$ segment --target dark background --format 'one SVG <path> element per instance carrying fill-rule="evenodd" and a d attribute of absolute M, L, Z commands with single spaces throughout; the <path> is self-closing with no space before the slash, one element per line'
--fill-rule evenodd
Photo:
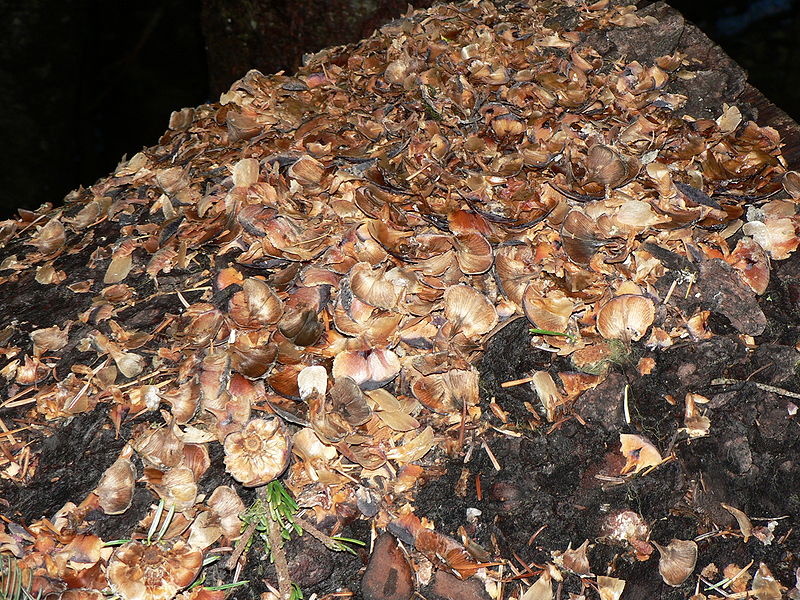
<path fill-rule="evenodd" d="M 47 201 L 57 205 L 70 190 L 88 185 L 113 170 L 121 158 L 157 142 L 173 110 L 213 101 L 252 66 L 266 72 L 296 69 L 303 53 L 364 38 L 382 23 L 405 12 L 406 0 L 173 0 L 120 3 L 97 0 L 0 0 L 0 219 L 9 217 L 17 207 L 35 208 Z M 669 0 L 750 72 L 750 81 L 772 101 L 800 121 L 800 19 L 799 0 Z M 429 6 L 432 0 L 416 0 L 414 7 Z"/>

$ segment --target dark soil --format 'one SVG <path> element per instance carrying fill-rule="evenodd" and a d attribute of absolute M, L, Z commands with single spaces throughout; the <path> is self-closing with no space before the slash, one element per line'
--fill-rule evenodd
<path fill-rule="evenodd" d="M 757 388 L 751 383 L 721 387 L 710 384 L 716 378 L 740 378 L 797 391 L 800 354 L 796 349 L 800 324 L 797 301 L 798 261 L 797 256 L 778 267 L 766 294 L 757 303 L 767 317 L 765 333 L 756 339 L 756 349 L 747 348 L 733 331 L 704 341 L 679 344 L 656 354 L 634 345 L 632 355 L 654 357 L 658 367 L 649 375 L 639 376 L 631 364 L 619 364 L 601 385 L 583 394 L 573 408 L 586 424 L 571 418 L 549 434 L 543 427 L 517 438 L 495 435 L 485 440 L 503 469 L 497 472 L 485 451 L 476 450 L 470 462 L 450 462 L 446 475 L 427 484 L 418 495 L 418 512 L 433 519 L 445 534 L 456 535 L 458 527 L 465 524 L 467 507 L 479 508 L 481 515 L 467 530 L 484 548 L 497 549 L 502 556 L 542 564 L 550 559 L 550 551 L 578 547 L 585 539 L 597 544 L 590 553 L 591 570 L 627 580 L 624 599 L 687 598 L 694 592 L 691 580 L 675 590 L 662 582 L 656 566 L 658 553 L 642 563 L 628 548 L 603 539 L 603 524 L 614 514 L 628 510 L 638 513 L 651 527 L 651 539 L 666 545 L 672 538 L 687 539 L 706 533 L 713 533 L 699 543 L 698 570 L 713 562 L 719 567 L 764 562 L 787 588 L 794 586 L 794 570 L 800 563 L 800 421 L 791 413 L 797 400 Z M 548 367 L 542 352 L 531 348 L 526 320 L 518 320 L 495 336 L 480 364 L 483 399 L 494 398 L 523 431 L 531 415 L 522 402 L 538 403 L 529 385 L 503 389 L 498 385 Z M 605 484 L 594 476 L 614 469 L 619 454 L 619 433 L 639 433 L 653 442 L 665 457 L 672 450 L 677 458 L 645 476 L 636 476 L 616 485 Z M 689 391 L 709 397 L 710 436 L 692 440 L 680 431 L 683 426 L 683 397 Z M 768 546 L 752 538 L 745 544 L 735 520 L 722 503 L 744 510 L 757 527 L 776 519 L 775 541 Z M 564 580 L 563 592 L 579 593 L 582 585 L 576 576 Z M 623 398 L 625 385 L 629 386 L 630 424 L 624 420 Z M 464 495 L 456 493 L 458 481 L 469 481 Z M 477 498 L 475 479 L 480 479 L 483 500 Z M 564 365 L 551 364 L 553 377 Z M 676 407 L 666 400 L 677 399 Z"/>
<path fill-rule="evenodd" d="M 459 539 L 459 526 L 492 556 L 513 562 L 518 570 L 552 561 L 551 553 L 589 541 L 591 571 L 627 580 L 623 600 L 689 598 L 694 592 L 694 578 L 676 589 L 663 583 L 657 569 L 658 552 L 641 561 L 627 544 L 608 539 L 603 525 L 622 510 L 638 513 L 650 528 L 649 539 L 662 544 L 701 536 L 697 572 L 713 562 L 718 567 L 765 563 L 782 584 L 791 590 L 800 560 L 800 428 L 796 398 L 755 386 L 756 382 L 800 393 L 798 372 L 800 333 L 800 255 L 774 265 L 769 290 L 758 298 L 743 291 L 718 260 L 699 265 L 697 288 L 690 294 L 679 284 L 670 305 L 690 315 L 697 306 L 713 312 L 708 323 L 715 335 L 708 340 L 686 341 L 654 353 L 637 342 L 600 385 L 582 395 L 573 408 L 575 415 L 552 427 L 530 425 L 543 419 L 526 407 L 539 405 L 530 385 L 500 388 L 502 382 L 526 377 L 536 370 L 548 370 L 554 376 L 571 368 L 567 361 L 533 348 L 526 319 L 515 320 L 494 336 L 479 363 L 485 418 L 500 427 L 487 405 L 492 397 L 509 416 L 510 437 L 489 429 L 482 439 L 470 438 L 471 459 L 440 457 L 416 496 L 416 514 L 434 520 L 438 531 Z M 35 478 L 23 487 L 0 480 L 2 514 L 25 523 L 52 514 L 67 501 L 85 497 L 119 453 L 126 435 L 116 436 L 104 405 L 43 432 Z M 360 600 L 359 583 L 368 554 L 330 553 L 307 534 L 287 544 L 291 575 L 308 597 L 348 589 Z M 80 312 L 89 306 L 92 294 L 68 296 L 81 306 L 36 303 L 39 285 L 22 280 L 1 287 L 4 319 L 17 319 L 22 333 L 56 323 L 60 311 Z M 618 479 L 620 433 L 640 434 L 650 440 L 669 461 L 648 473 Z M 120 517 L 94 513 L 94 533 L 107 540 L 124 535 L 144 516 L 153 497 L 140 486 L 131 509 Z M 742 73 L 726 62 L 720 79 L 705 78 L 705 110 L 714 110 L 740 93 L 749 94 Z M 254 544 L 242 578 L 251 582 L 232 596 L 257 599 L 275 575 L 259 544 Z M 711 421 L 709 436 L 691 439 L 682 431 L 684 398 L 690 391 L 710 399 L 703 407 Z M 775 525 L 769 545 L 753 536 L 746 542 L 735 519 L 723 504 L 742 510 L 758 529 Z M 230 479 L 224 474 L 219 445 L 212 445 L 212 466 L 199 483 L 203 493 Z M 344 513 L 338 517 L 344 535 L 368 541 L 369 523 Z M 667 32 L 646 32 L 637 48 L 643 61 L 667 50 L 646 45 L 646 39 L 667 38 L 678 44 Z M 153 325 L 148 319 L 164 314 L 164 307 L 142 304 L 127 324 Z M 581 592 L 583 584 L 578 576 L 565 576 L 560 596 Z M 67 257 L 75 281 L 86 278 L 76 265 L 87 262 L 88 252 Z M 642 377 L 636 369 L 638 359 L 651 356 L 657 363 L 651 374 Z M 223 577 L 221 562 L 206 570 L 208 581 Z M 64 370 L 79 359 L 76 351 L 65 352 Z M 662 294 L 674 283 L 667 275 L 657 286 Z M 630 422 L 626 421 L 622 402 L 627 385 Z M 716 378 L 736 379 L 747 383 L 713 385 Z M 498 471 L 481 444 L 486 443 L 501 467 Z M 427 588 L 421 594 L 430 600 L 444 596 Z M 683 50 L 699 44 L 692 30 Z M 245 502 L 252 500 L 252 491 L 236 488 Z M 476 519 L 467 521 L 468 507 L 482 511 Z M 665 312 L 657 316 L 666 324 L 678 314 Z M 754 335 L 754 345 L 746 346 L 741 333 Z M 786 137 L 796 151 L 798 135 Z M 21 412 L 3 411 L 11 420 Z M 151 282 L 130 282 L 143 288 Z"/>
<path fill-rule="evenodd" d="M 579 546 L 585 538 L 599 543 L 589 554 L 594 573 L 606 572 L 629 582 L 623 598 L 685 598 L 693 593 L 691 582 L 675 590 L 662 583 L 655 565 L 657 554 L 646 562 L 636 561 L 629 549 L 601 541 L 603 524 L 613 513 L 631 509 L 651 524 L 651 539 L 667 544 L 672 538 L 689 539 L 707 532 L 721 532 L 700 542 L 698 569 L 714 561 L 720 568 L 732 562 L 742 566 L 752 560 L 770 565 L 774 575 L 791 588 L 800 555 L 798 533 L 800 505 L 799 421 L 789 414 L 791 399 L 761 390 L 749 384 L 722 389 L 708 384 L 716 377 L 744 377 L 762 368 L 752 380 L 798 390 L 796 366 L 800 357 L 793 346 L 782 345 L 769 338 L 756 351 L 750 351 L 732 334 L 697 343 L 688 343 L 655 355 L 658 366 L 652 374 L 642 377 L 623 364 L 598 387 L 584 394 L 574 408 L 587 425 L 571 419 L 550 434 L 539 428 L 518 439 L 501 436 L 486 440 L 503 469 L 496 472 L 486 453 L 477 451 L 469 464 L 452 463 L 446 476 L 427 485 L 418 496 L 418 509 L 452 535 L 464 523 L 467 506 L 483 511 L 471 533 L 479 543 L 490 549 L 495 538 L 502 555 L 542 564 L 550 558 L 550 550 Z M 481 364 L 486 396 L 491 396 L 512 415 L 518 413 L 521 400 L 536 404 L 534 391 L 517 386 L 510 393 L 496 386 L 499 381 L 525 377 L 535 362 L 522 323 L 507 334 L 492 341 L 502 361 L 490 349 Z M 655 443 L 664 456 L 673 449 L 677 459 L 642 477 L 635 477 L 607 488 L 593 476 L 606 470 L 619 455 L 619 432 L 642 434 Z M 683 425 L 682 402 L 674 407 L 666 401 L 667 395 L 681 399 L 688 390 L 708 395 L 712 427 L 708 437 L 691 440 L 679 431 Z M 779 518 L 774 538 L 787 536 L 782 544 L 765 545 L 754 539 L 744 543 L 735 520 L 720 503 L 737 507 L 753 518 L 753 525 L 765 525 L 765 518 Z M 768 322 L 768 331 L 797 331 L 797 310 L 787 302 L 781 304 L 777 293 L 759 302 L 766 312 L 795 312 L 793 324 Z M 460 499 L 453 493 L 464 467 L 469 471 L 468 482 L 480 477 L 485 498 L 477 500 L 474 484 L 467 486 L 467 495 Z M 631 424 L 625 423 L 622 402 L 625 384 L 629 385 Z M 580 581 L 575 577 L 564 581 L 564 591 L 580 592 Z M 776 290 L 793 282 L 774 282 Z M 532 544 L 529 539 L 544 526 Z"/>

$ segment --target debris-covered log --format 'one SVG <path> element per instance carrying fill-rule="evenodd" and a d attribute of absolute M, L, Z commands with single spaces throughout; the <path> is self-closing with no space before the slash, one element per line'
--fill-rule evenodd
<path fill-rule="evenodd" d="M 409 13 L 358 44 L 315 53 L 295 76 L 248 73 L 215 103 L 174 112 L 165 136 L 89 188 L 75 191 L 62 208 L 44 207 L 2 224 L 3 397 L 0 401 L 1 547 L 29 592 L 91 599 L 111 590 L 125 600 L 221 597 L 231 583 L 236 597 L 289 598 L 294 585 L 324 598 L 407 599 L 417 590 L 427 598 L 629 598 L 800 597 L 795 581 L 800 513 L 797 402 L 800 272 L 798 268 L 800 175 L 793 171 L 798 127 L 747 86 L 744 73 L 679 14 L 660 2 L 644 7 L 554 0 L 526 3 L 463 2 Z M 346 546 L 341 535 L 374 543 L 373 554 Z"/>

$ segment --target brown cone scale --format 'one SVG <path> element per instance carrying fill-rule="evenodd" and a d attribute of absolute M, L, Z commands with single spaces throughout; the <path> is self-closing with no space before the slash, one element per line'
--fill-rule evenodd
<path fill-rule="evenodd" d="M 383 533 L 377 538 L 365 573 L 362 579 L 361 590 L 364 600 L 409 600 L 414 592 L 413 575 L 409 564 L 395 537 L 389 533 Z"/>

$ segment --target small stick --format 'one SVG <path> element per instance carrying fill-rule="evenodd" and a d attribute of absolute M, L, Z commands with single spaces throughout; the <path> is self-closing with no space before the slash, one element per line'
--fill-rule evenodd
<path fill-rule="evenodd" d="M 723 587 L 727 588 L 738 578 L 742 575 L 747 572 L 749 568 L 754 564 L 754 560 L 752 560 L 736 574 L 732 577 L 728 579 L 728 581 L 723 584 Z"/>
<path fill-rule="evenodd" d="M 499 565 L 497 579 L 499 584 L 498 597 L 503 598 L 505 597 L 504 592 L 504 569 L 505 565 Z"/>
<path fill-rule="evenodd" d="M 611 476 L 606 475 L 602 474 L 595 474 L 594 477 L 599 480 L 609 483 L 613 485 L 620 485 L 625 483 L 625 479 L 621 477 Z"/>
<path fill-rule="evenodd" d="M 530 565 L 525 562 L 516 552 L 512 551 L 512 554 L 517 561 L 521 564 L 523 568 L 525 573 L 529 574 L 529 576 L 535 576 L 540 573 L 538 573 L 532 570 Z M 530 563 L 533 565 L 539 567 L 534 563 Z"/>
<path fill-rule="evenodd" d="M 270 526 L 268 532 L 268 536 L 270 544 L 270 548 L 276 569 L 278 580 L 278 584 L 281 600 L 290 600 L 291 594 L 291 578 L 289 572 L 288 564 L 285 552 L 283 548 L 283 539 L 281 535 L 280 526 L 276 520 L 270 520 Z"/>
<path fill-rule="evenodd" d="M 15 232 L 13 237 L 15 238 L 23 233 L 35 225 L 39 221 L 51 213 L 43 213 L 36 218 L 23 228 L 16 232 Z"/>
<path fill-rule="evenodd" d="M 236 567 L 242 554 L 247 546 L 249 541 L 255 532 L 257 524 L 254 520 L 248 526 L 242 535 L 238 540 L 233 551 L 226 564 L 226 569 L 231 570 Z"/>
<path fill-rule="evenodd" d="M 531 382 L 535 379 L 533 376 L 509 381 L 507 381 L 500 384 L 501 388 L 507 388 L 516 386 Z"/>
<path fill-rule="evenodd" d="M 357 484 L 361 482 L 358 480 L 351 476 L 342 469 L 344 468 L 340 466 L 338 467 L 334 467 L 333 470 L 352 482 Z"/>
<path fill-rule="evenodd" d="M 183 306 L 188 309 L 191 306 L 182 294 L 180 290 L 176 290 L 175 293 Z"/>
<path fill-rule="evenodd" d="M 530 546 L 540 534 L 543 530 L 547 528 L 547 524 L 545 524 L 540 527 L 529 539 L 527 543 L 528 546 Z"/>
<path fill-rule="evenodd" d="M 641 471 L 641 476 L 645 476 L 661 466 L 676 459 L 675 455 L 671 454 L 663 458 L 661 462 L 655 465 L 650 466 Z"/>
<path fill-rule="evenodd" d="M 786 534 L 781 537 L 778 541 L 778 544 L 783 545 L 786 541 L 789 537 L 790 537 L 794 530 L 794 528 L 790 528 Z"/>
<path fill-rule="evenodd" d="M 673 279 L 672 283 L 665 298 L 663 302 L 664 305 L 668 304 L 669 301 L 677 285 L 677 278 Z"/>
<path fill-rule="evenodd" d="M 467 407 L 466 398 L 462 400 L 461 420 L 459 430 L 458 442 L 459 452 L 463 449 L 464 445 L 464 441 L 466 422 L 467 411 Z"/>
<path fill-rule="evenodd" d="M 777 394 L 778 395 L 798 399 L 800 399 L 800 393 L 793 392 L 782 388 L 756 382 L 725 378 L 718 378 L 711 381 L 711 385 L 721 385 L 742 384 L 749 383 L 762 390 Z"/>
<path fill-rule="evenodd" d="M 5 408 L 10 408 L 27 404 L 31 403 L 36 401 L 36 398 L 29 399 L 24 401 L 20 401 L 19 399 L 33 391 L 37 391 L 35 387 L 29 387 L 6 400 L 0 405 L 0 409 Z"/>
<path fill-rule="evenodd" d="M 75 396 L 66 404 L 63 410 L 68 411 L 72 409 L 89 388 L 93 379 L 97 374 L 101 370 L 109 364 L 110 358 L 106 358 L 103 363 L 94 368 L 85 383 Z"/>
<path fill-rule="evenodd" d="M 629 408 L 629 384 L 626 384 L 624 390 L 623 406 L 624 410 L 624 415 L 626 423 L 629 424 L 631 423 L 631 420 Z"/>
<path fill-rule="evenodd" d="M 20 480 L 24 482 L 27 478 L 27 474 L 29 466 L 30 460 L 30 451 L 28 446 L 25 446 L 21 452 L 21 454 L 24 454 L 22 468 L 20 474 Z"/>
<path fill-rule="evenodd" d="M 9 441 L 13 444 L 17 444 L 17 439 L 13 436 L 14 432 L 19 430 L 9 430 L 1 417 L 0 420 L 0 428 L 4 433 L 0 435 L 0 437 L 8 437 Z"/>
<path fill-rule="evenodd" d="M 318 540 L 329 549 L 334 550 L 338 550 L 339 546 L 336 541 L 319 529 L 307 520 L 295 514 L 294 520 L 303 530 L 308 532 L 310 535 Z"/>
<path fill-rule="evenodd" d="M 406 177 L 406 181 L 409 181 L 413 179 L 419 175 L 431 166 L 432 165 L 428 164 L 420 168 L 416 171 L 410 175 Z"/>
<path fill-rule="evenodd" d="M 488 456 L 494 467 L 498 471 L 503 470 L 500 464 L 485 441 L 482 441 L 481 444 Z"/>
<path fill-rule="evenodd" d="M 773 366 L 774 366 L 774 362 L 770 362 L 760 367 L 751 373 L 747 378 L 748 381 L 753 377 L 760 372 Z"/>
<path fill-rule="evenodd" d="M 565 415 L 551 425 L 546 434 L 549 435 L 554 431 L 558 429 L 574 415 Z"/>
<path fill-rule="evenodd" d="M 688 283 L 684 299 L 688 299 L 689 294 L 691 289 L 694 282 L 694 278 L 690 278 Z"/>

